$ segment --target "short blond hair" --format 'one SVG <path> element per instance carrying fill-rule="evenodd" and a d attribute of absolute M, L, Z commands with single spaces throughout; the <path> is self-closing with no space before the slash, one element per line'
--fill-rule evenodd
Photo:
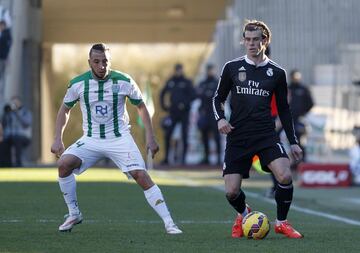
<path fill-rule="evenodd" d="M 269 28 L 263 21 L 253 20 L 245 20 L 245 22 L 243 28 L 243 36 L 245 39 L 245 32 L 248 31 L 253 31 L 260 30 L 262 34 L 262 38 L 267 38 L 268 40 L 268 44 L 270 44 L 271 38 L 271 32 Z"/>

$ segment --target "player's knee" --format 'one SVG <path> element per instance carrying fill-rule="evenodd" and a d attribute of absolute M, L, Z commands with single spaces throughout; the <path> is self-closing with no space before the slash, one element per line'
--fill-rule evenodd
<path fill-rule="evenodd" d="M 284 184 L 289 184 L 292 180 L 292 176 L 290 170 L 289 168 L 289 170 L 284 172 L 279 175 L 278 174 L 278 179 L 279 183 Z"/>
<path fill-rule="evenodd" d="M 130 174 L 133 178 L 136 182 L 137 181 L 140 180 L 144 178 L 144 174 L 143 171 L 137 170 L 133 170 L 135 171 L 131 171 Z"/>
<path fill-rule="evenodd" d="M 141 187 L 145 190 L 149 189 L 150 188 L 154 185 L 154 183 L 149 175 L 146 171 L 142 170 L 133 170 L 135 171 L 131 171 L 130 174 L 140 187 Z"/>
<path fill-rule="evenodd" d="M 57 162 L 58 168 L 59 177 L 66 177 L 70 175 L 75 168 L 74 164 L 66 159 L 61 159 Z"/>
<path fill-rule="evenodd" d="M 231 190 L 226 192 L 226 197 L 228 200 L 232 200 L 236 198 L 239 194 L 239 192 L 234 190 Z"/>

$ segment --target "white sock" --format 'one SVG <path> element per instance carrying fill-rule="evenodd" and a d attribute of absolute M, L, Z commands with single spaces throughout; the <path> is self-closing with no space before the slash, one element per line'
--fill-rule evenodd
<path fill-rule="evenodd" d="M 165 225 L 171 222 L 173 222 L 172 218 L 166 204 L 163 196 L 160 189 L 157 185 L 155 185 L 150 188 L 149 189 L 144 191 L 145 197 L 150 205 L 156 212 L 161 218 L 165 224 Z"/>
<path fill-rule="evenodd" d="M 78 205 L 76 191 L 76 182 L 74 174 L 72 174 L 67 177 L 63 178 L 60 178 L 59 176 L 58 180 L 60 188 L 63 194 L 64 199 L 69 211 L 69 215 L 79 214 L 79 210 Z"/>
<path fill-rule="evenodd" d="M 248 213 L 248 209 L 246 205 L 245 209 L 241 215 L 243 216 L 241 217 L 245 217 Z"/>
<path fill-rule="evenodd" d="M 281 221 L 277 219 L 276 219 L 276 225 L 280 225 L 282 223 L 288 221 L 286 220 Z"/>

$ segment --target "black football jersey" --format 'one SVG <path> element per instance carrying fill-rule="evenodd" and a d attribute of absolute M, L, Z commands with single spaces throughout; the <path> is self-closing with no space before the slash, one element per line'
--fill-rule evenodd
<path fill-rule="evenodd" d="M 290 143 L 294 145 L 298 143 L 295 135 L 292 118 L 287 99 L 287 88 L 286 73 L 284 69 L 268 58 L 264 61 L 256 66 L 246 55 L 228 62 L 224 65 L 217 89 L 213 98 L 213 108 L 216 121 L 225 118 L 223 105 L 230 92 L 230 100 L 231 115 L 229 122 L 234 128 L 227 138 L 232 142 L 239 140 L 255 137 L 264 136 L 270 136 L 275 134 L 275 123 L 271 113 L 271 99 L 273 94 L 275 94 L 278 111 L 281 122 Z"/>

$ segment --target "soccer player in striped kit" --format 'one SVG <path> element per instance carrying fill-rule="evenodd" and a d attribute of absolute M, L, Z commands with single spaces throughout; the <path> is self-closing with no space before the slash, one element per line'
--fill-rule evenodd
<path fill-rule="evenodd" d="M 126 98 L 135 106 L 144 124 L 146 132 L 146 141 L 147 149 L 154 155 L 158 152 L 159 148 L 154 135 L 151 120 L 147 109 L 142 99 L 142 95 L 137 85 L 131 77 L 125 73 L 110 69 L 111 61 L 109 49 L 104 43 L 92 45 L 89 54 L 89 62 L 90 70 L 78 76 L 71 80 L 62 104 L 59 110 L 56 121 L 55 138 L 50 151 L 60 157 L 58 161 L 59 184 L 69 211 L 63 224 L 59 226 L 59 231 L 70 231 L 77 224 L 81 223 L 83 219 L 77 200 L 75 174 L 79 175 L 99 160 L 106 157 L 111 159 L 129 178 L 133 178 L 144 191 L 145 197 L 150 205 L 162 219 L 168 234 L 178 234 L 183 233 L 173 221 L 159 187 L 153 182 L 146 170 L 143 158 L 130 133 L 129 118 L 126 108 Z M 83 136 L 65 150 L 62 138 L 64 130 L 67 124 L 71 108 L 79 101 L 83 118 Z"/>
<path fill-rule="evenodd" d="M 223 172 L 225 183 L 226 197 L 229 202 L 238 213 L 231 235 L 236 238 L 243 236 L 241 224 L 243 218 L 250 210 L 245 201 L 245 195 L 241 188 L 241 180 L 248 178 L 253 156 L 258 155 L 264 170 L 271 170 L 278 182 L 276 187 L 275 198 L 277 205 L 277 218 L 274 232 L 283 234 L 290 238 L 302 238 L 303 236 L 291 226 L 287 219 L 288 212 L 293 198 L 293 189 L 289 158 L 275 131 L 275 123 L 271 114 L 271 100 L 274 93 L 281 122 L 291 146 L 291 152 L 296 160 L 301 160 L 302 152 L 295 135 L 292 118 L 287 99 L 287 83 L 285 70 L 266 56 L 265 51 L 271 40 L 271 31 L 263 21 L 252 20 L 245 23 L 243 31 L 243 37 L 246 55 L 228 62 L 224 65 L 219 83 L 213 99 L 213 109 L 220 133 L 227 135 L 227 139 Z M 231 114 L 229 121 L 225 119 L 223 104 L 231 91 L 231 96 L 230 100 Z"/>

